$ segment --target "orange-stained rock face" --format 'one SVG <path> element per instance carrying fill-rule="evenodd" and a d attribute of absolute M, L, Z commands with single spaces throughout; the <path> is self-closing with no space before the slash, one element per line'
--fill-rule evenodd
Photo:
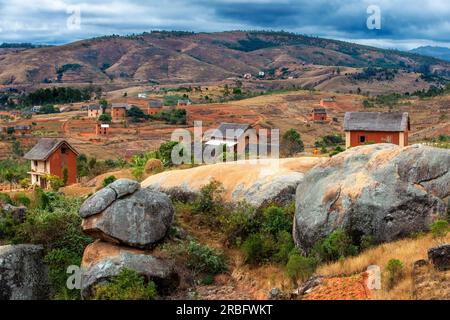
<path fill-rule="evenodd" d="M 303 177 L 303 175 L 316 165 L 326 161 L 326 158 L 310 157 L 303 157 L 299 158 L 280 159 L 279 162 L 275 160 L 265 160 L 259 163 L 253 163 L 250 161 L 241 161 L 230 163 L 224 163 L 200 166 L 192 169 L 167 171 L 150 177 L 141 183 L 142 187 L 149 187 L 161 190 L 169 190 L 173 188 L 180 188 L 186 191 L 193 192 L 198 192 L 202 187 L 206 185 L 213 179 L 222 183 L 225 191 L 224 194 L 225 201 L 235 202 L 245 200 L 251 204 L 258 205 L 272 197 L 276 197 L 278 193 L 282 193 L 284 188 L 291 188 L 292 193 L 295 193 L 295 189 L 298 183 Z"/>

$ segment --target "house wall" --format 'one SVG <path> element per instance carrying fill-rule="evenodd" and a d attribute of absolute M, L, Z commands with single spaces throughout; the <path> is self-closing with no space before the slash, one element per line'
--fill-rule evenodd
<path fill-rule="evenodd" d="M 395 144 L 400 145 L 400 141 L 401 132 L 392 132 L 370 131 L 351 131 L 350 133 L 346 133 L 346 141 L 347 147 L 353 147 L 373 143 L 391 143 Z M 366 136 L 365 143 L 360 143 L 360 136 Z M 401 142 L 405 142 L 404 138 Z M 407 132 L 406 135 L 407 137 Z"/>
<path fill-rule="evenodd" d="M 50 174 L 60 177 L 62 179 L 64 179 L 63 174 L 63 170 L 66 166 L 68 170 L 68 176 L 67 185 L 69 185 L 77 183 L 77 169 L 76 162 L 77 156 L 67 145 L 63 144 L 49 157 L 47 161 L 50 166 Z M 63 146 L 67 147 L 66 148 L 66 154 L 63 154 L 62 151 Z"/>
<path fill-rule="evenodd" d="M 313 113 L 313 120 L 316 121 L 326 121 L 327 119 L 327 114 L 323 114 Z"/>
<path fill-rule="evenodd" d="M 88 117 L 91 118 L 97 118 L 101 115 L 103 114 L 103 110 L 101 109 L 97 109 L 99 110 L 88 110 Z"/>
<path fill-rule="evenodd" d="M 161 109 L 163 108 L 154 108 L 150 107 L 147 109 L 147 113 L 150 115 L 153 115 L 163 110 Z"/>
<path fill-rule="evenodd" d="M 111 115 L 113 120 L 116 121 L 120 121 L 125 119 L 126 115 L 126 109 L 124 108 L 112 108 Z"/>

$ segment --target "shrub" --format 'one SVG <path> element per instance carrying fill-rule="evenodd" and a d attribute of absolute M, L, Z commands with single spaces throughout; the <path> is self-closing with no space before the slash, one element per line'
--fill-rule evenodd
<path fill-rule="evenodd" d="M 271 206 L 264 210 L 263 215 L 263 220 L 262 229 L 266 232 L 271 234 L 274 236 L 280 232 L 285 231 L 290 232 L 292 229 L 292 217 L 288 216 L 282 208 L 274 206 Z"/>
<path fill-rule="evenodd" d="M 107 177 L 103 180 L 102 185 L 104 187 L 105 187 L 117 180 L 117 178 L 113 175 Z"/>
<path fill-rule="evenodd" d="M 106 123 L 110 123 L 112 120 L 112 118 L 110 114 L 104 113 L 103 114 L 99 116 L 98 120 L 101 122 Z"/>
<path fill-rule="evenodd" d="M 441 239 L 445 238 L 449 231 L 449 222 L 445 220 L 436 220 L 431 226 L 431 231 L 434 239 Z"/>
<path fill-rule="evenodd" d="M 15 234 L 16 236 L 17 225 L 14 220 L 11 214 L 8 214 L 3 217 L 0 218 L 0 239 L 7 240 L 8 242 L 15 238 Z"/>
<path fill-rule="evenodd" d="M 374 246 L 375 243 L 373 237 L 369 235 L 364 235 L 361 237 L 360 248 L 361 251 L 364 250 L 368 249 Z"/>
<path fill-rule="evenodd" d="M 326 238 L 321 241 L 318 241 L 313 248 L 313 252 L 316 256 L 321 262 L 327 262 L 336 261 L 342 258 L 353 255 L 357 254 L 357 247 L 352 244 L 351 238 L 347 235 L 345 231 L 341 230 L 337 230 L 332 233 Z"/>
<path fill-rule="evenodd" d="M 289 259 L 286 265 L 286 271 L 288 275 L 296 286 L 299 280 L 303 282 L 307 280 L 312 276 L 315 271 L 317 264 L 316 260 L 312 257 L 305 257 L 296 252 L 290 253 Z"/>
<path fill-rule="evenodd" d="M 241 247 L 241 249 L 244 255 L 244 261 L 249 264 L 253 265 L 257 265 L 265 262 L 269 260 L 273 253 L 276 252 L 276 246 L 275 239 L 270 235 L 260 233 L 256 233 L 250 235 L 244 242 Z"/>
<path fill-rule="evenodd" d="M 168 142 L 161 144 L 159 150 L 158 154 L 159 158 L 162 162 L 165 167 L 169 167 L 173 165 L 172 160 L 172 151 L 175 146 L 179 144 L 179 142 L 173 141 L 168 141 Z"/>
<path fill-rule="evenodd" d="M 8 194 L 4 193 L 0 193 L 0 205 L 1 203 L 8 204 L 12 204 L 12 200 Z"/>
<path fill-rule="evenodd" d="M 81 228 L 81 219 L 78 214 L 80 203 L 79 199 L 69 199 L 54 193 L 45 193 L 41 190 L 37 190 L 36 198 L 41 198 L 46 200 L 38 200 L 39 207 L 28 211 L 25 221 L 23 224 L 17 226 L 14 242 L 22 243 L 43 244 L 45 251 L 45 260 L 48 264 L 51 283 L 52 294 L 56 298 L 75 299 L 79 299 L 79 292 L 75 290 L 68 292 L 66 286 L 64 279 L 67 279 L 66 269 L 71 265 L 79 265 L 85 246 L 93 240 L 84 234 Z"/>
<path fill-rule="evenodd" d="M 219 220 L 225 237 L 225 243 L 228 245 L 235 245 L 239 246 L 242 244 L 242 240 L 246 238 L 250 234 L 257 231 L 259 227 L 259 224 L 255 215 L 255 209 L 251 206 L 245 203 L 239 203 L 234 210 L 227 211 L 219 216 Z"/>
<path fill-rule="evenodd" d="M 14 197 L 14 203 L 17 205 L 22 205 L 28 207 L 30 206 L 31 201 L 26 194 L 21 192 L 22 193 L 17 193 Z"/>
<path fill-rule="evenodd" d="M 49 175 L 44 178 L 50 183 L 50 185 L 52 190 L 56 192 L 65 185 L 63 179 L 60 178 L 60 177 L 52 175 Z"/>
<path fill-rule="evenodd" d="M 205 273 L 214 275 L 226 271 L 227 269 L 224 255 L 220 252 L 207 246 L 201 244 L 195 241 L 191 240 L 187 245 L 184 251 L 186 255 L 187 261 L 187 267 L 191 270 L 196 274 Z"/>
<path fill-rule="evenodd" d="M 157 299 L 156 285 L 150 280 L 146 285 L 144 278 L 135 271 L 123 268 L 117 276 L 113 277 L 105 284 L 95 286 L 92 299 L 95 300 L 153 300 Z"/>
<path fill-rule="evenodd" d="M 292 234 L 290 232 L 286 231 L 280 231 L 276 238 L 276 251 L 273 256 L 274 260 L 277 262 L 284 264 L 288 261 L 289 257 L 290 254 L 295 247 L 295 245 L 292 238 Z"/>
<path fill-rule="evenodd" d="M 222 184 L 216 180 L 212 180 L 209 184 L 206 185 L 201 188 L 200 193 L 196 200 L 194 204 L 194 213 L 207 215 L 208 219 L 208 222 L 211 223 L 214 221 L 214 217 L 223 206 L 223 200 L 222 196 L 224 191 Z"/>
<path fill-rule="evenodd" d="M 403 265 L 401 261 L 397 259 L 391 259 L 390 261 L 389 259 L 387 266 L 386 265 L 387 277 L 388 289 L 392 289 L 401 279 L 403 276 Z"/>

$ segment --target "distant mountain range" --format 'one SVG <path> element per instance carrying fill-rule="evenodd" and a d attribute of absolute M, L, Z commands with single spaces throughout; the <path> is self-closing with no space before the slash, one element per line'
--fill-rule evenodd
<path fill-rule="evenodd" d="M 436 58 L 448 61 L 450 61 L 450 48 L 445 47 L 429 46 L 423 46 L 415 49 L 411 50 L 411 52 Z"/>
<path fill-rule="evenodd" d="M 123 83 L 140 81 L 177 82 L 198 82 L 222 80 L 231 77 L 241 76 L 247 73 L 258 75 L 261 71 L 276 78 L 295 76 L 295 72 L 304 72 L 305 68 L 311 65 L 353 67 L 359 68 L 370 67 L 395 68 L 416 72 L 432 72 L 438 75 L 450 77 L 450 62 L 409 52 L 382 49 L 340 41 L 306 36 L 284 32 L 240 31 L 214 33 L 170 32 L 154 32 L 128 36 L 107 36 L 84 40 L 65 45 L 40 48 L 31 48 L 27 45 L 23 50 L 0 49 L 0 85 L 56 83 Z"/>

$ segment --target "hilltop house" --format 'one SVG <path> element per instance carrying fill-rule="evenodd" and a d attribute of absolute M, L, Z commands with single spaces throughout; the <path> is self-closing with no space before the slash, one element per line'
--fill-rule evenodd
<path fill-rule="evenodd" d="M 344 120 L 344 128 L 346 136 L 346 148 L 367 144 L 378 143 L 392 143 L 403 147 L 408 145 L 408 139 L 410 128 L 410 121 L 408 113 L 402 113 L 394 112 L 390 113 L 376 112 L 346 112 Z"/>
<path fill-rule="evenodd" d="M 163 102 L 160 100 L 151 100 L 150 102 L 149 100 L 147 111 L 148 115 L 153 115 L 163 110 Z"/>
<path fill-rule="evenodd" d="M 316 108 L 312 110 L 312 117 L 313 121 L 326 121 L 327 119 L 327 112 L 325 108 Z"/>
<path fill-rule="evenodd" d="M 138 98 L 142 99 L 146 99 L 147 98 L 147 94 L 145 93 L 138 93 Z"/>
<path fill-rule="evenodd" d="M 14 131 L 15 135 L 18 135 L 31 134 L 31 129 L 33 128 L 29 125 L 17 125 L 14 127 Z"/>
<path fill-rule="evenodd" d="M 103 114 L 103 108 L 97 105 L 91 105 L 87 107 L 88 114 L 88 118 L 91 118 L 96 119 L 99 117 Z"/>
<path fill-rule="evenodd" d="M 251 132 L 250 132 L 253 128 L 250 124 L 228 123 L 221 123 L 221 125 L 211 133 L 204 136 L 203 140 L 206 146 L 217 146 L 221 145 L 226 146 L 226 150 L 242 154 L 249 150 L 250 143 L 258 144 L 258 138 L 256 135 L 256 141 L 250 141 Z"/>
<path fill-rule="evenodd" d="M 48 138 L 42 138 L 24 157 L 24 158 L 31 161 L 31 170 L 29 173 L 31 177 L 31 185 L 45 189 L 49 187 L 48 183 L 45 177 L 49 175 L 56 176 L 64 180 L 67 178 L 66 185 L 70 185 L 77 182 L 77 166 L 76 162 L 78 153 L 68 142 L 62 139 Z"/>
<path fill-rule="evenodd" d="M 113 103 L 111 109 L 111 113 L 112 121 L 115 122 L 120 122 L 125 120 L 126 118 L 126 113 L 130 108 L 130 106 L 126 103 Z"/>
<path fill-rule="evenodd" d="M 31 112 L 34 113 L 39 113 L 42 108 L 42 106 L 34 106 L 31 108 Z"/>

